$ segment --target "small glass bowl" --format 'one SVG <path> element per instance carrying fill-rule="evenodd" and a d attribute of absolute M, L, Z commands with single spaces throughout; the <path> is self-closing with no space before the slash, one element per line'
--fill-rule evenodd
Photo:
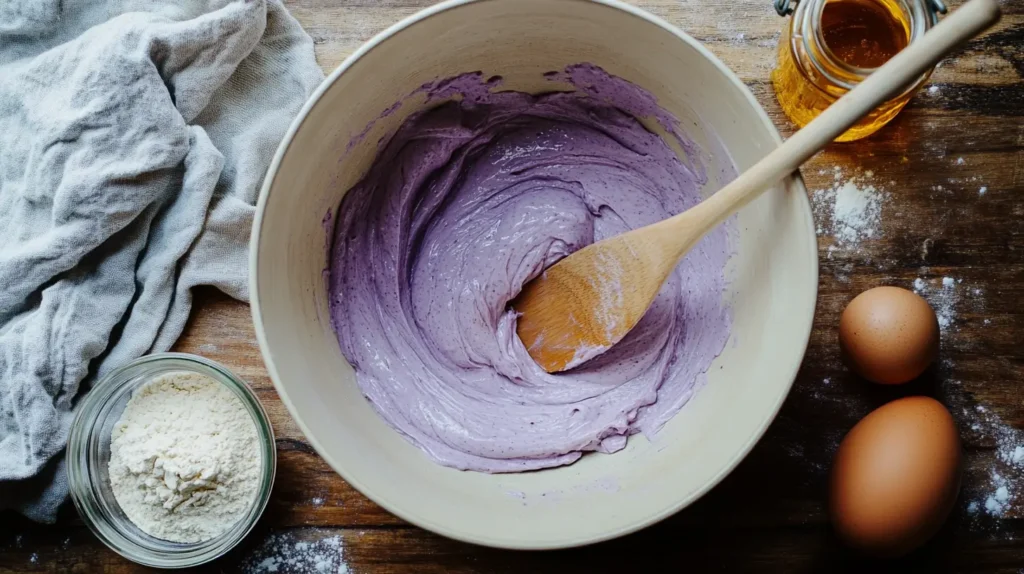
<path fill-rule="evenodd" d="M 145 356 L 113 371 L 96 383 L 81 401 L 70 431 L 67 455 L 67 470 L 71 497 L 84 522 L 99 539 L 117 553 L 137 563 L 157 568 L 182 568 L 203 564 L 223 555 L 243 539 L 255 525 L 267 505 L 274 481 L 277 460 L 273 431 L 265 411 L 250 388 L 222 365 L 202 357 L 180 353 L 162 353 Z M 259 437 L 261 465 L 261 482 L 249 511 L 233 526 L 216 538 L 196 543 L 177 543 L 160 539 L 145 533 L 129 520 L 118 504 L 111 489 L 108 472 L 112 431 L 134 390 L 162 374 L 182 371 L 203 374 L 224 385 L 236 394 L 252 417 Z"/>

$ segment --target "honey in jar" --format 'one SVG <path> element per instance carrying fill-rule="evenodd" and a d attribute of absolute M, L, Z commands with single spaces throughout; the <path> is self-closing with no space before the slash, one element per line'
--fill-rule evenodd
<path fill-rule="evenodd" d="M 792 12 L 793 16 L 779 43 L 777 65 L 772 74 L 773 86 L 782 109 L 798 127 L 803 127 L 835 101 L 863 80 L 873 71 L 937 23 L 938 13 L 946 11 L 940 0 L 800 0 L 792 10 L 790 0 L 776 0 L 776 9 L 782 14 Z M 872 111 L 839 137 L 835 141 L 852 141 L 868 136 L 889 122 L 929 78 L 930 70 L 907 89 Z"/>

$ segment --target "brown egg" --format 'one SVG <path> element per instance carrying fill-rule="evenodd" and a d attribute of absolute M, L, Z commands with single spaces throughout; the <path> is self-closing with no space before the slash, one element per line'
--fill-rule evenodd
<path fill-rule="evenodd" d="M 851 369 L 868 380 L 884 384 L 901 384 L 916 378 L 936 359 L 939 346 L 939 327 L 935 313 L 925 300 L 913 292 L 898 287 L 877 287 L 861 293 L 848 304 L 841 317 L 839 327 L 839 342 L 844 359 Z"/>
<path fill-rule="evenodd" d="M 955 501 L 960 487 L 961 451 L 957 428 L 948 410 L 939 402 L 929 397 L 913 396 L 890 402 L 875 410 L 855 425 L 840 444 L 833 463 L 830 488 L 830 516 L 837 534 L 849 545 L 876 556 L 891 557 L 903 555 L 923 544 L 941 528 Z"/>

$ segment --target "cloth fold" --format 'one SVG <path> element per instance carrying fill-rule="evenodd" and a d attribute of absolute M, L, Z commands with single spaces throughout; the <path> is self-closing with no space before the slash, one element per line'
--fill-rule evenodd
<path fill-rule="evenodd" d="M 256 199 L 270 160 L 289 123 L 324 76 L 315 61 L 312 40 L 277 0 L 11 0 L 0 3 L 0 508 L 14 508 L 36 521 L 52 521 L 67 492 L 61 460 L 76 398 L 97 378 L 142 354 L 168 350 L 181 333 L 189 316 L 192 287 L 212 284 L 236 299 L 247 300 L 247 247 Z"/>

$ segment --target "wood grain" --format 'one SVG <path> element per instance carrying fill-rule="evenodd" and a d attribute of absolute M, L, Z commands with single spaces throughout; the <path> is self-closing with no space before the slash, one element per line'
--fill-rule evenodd
<path fill-rule="evenodd" d="M 695 505 L 660 524 L 623 539 L 580 550 L 543 553 L 502 552 L 454 542 L 404 524 L 349 487 L 312 451 L 277 397 L 262 365 L 247 307 L 211 290 L 198 290 L 192 320 L 176 349 L 217 359 L 250 382 L 269 411 L 278 439 L 280 466 L 271 505 L 256 531 L 237 549 L 199 572 L 251 571 L 266 538 L 274 533 L 311 541 L 340 536 L 344 547 L 344 562 L 355 573 L 430 572 L 543 572 L 636 570 L 638 557 L 657 557 L 691 571 L 827 572 L 862 571 L 866 569 L 1017 573 L 1024 565 L 1024 472 L 996 462 L 996 443 L 984 417 L 998 416 L 1007 429 L 1024 429 L 1024 348 L 1024 125 L 1024 0 L 1003 1 L 1004 18 L 992 33 L 973 41 L 937 69 L 929 89 L 919 94 L 894 122 L 866 141 L 829 146 L 802 170 L 810 193 L 833 185 L 835 166 L 846 176 L 873 171 L 873 182 L 886 192 L 880 235 L 853 248 L 837 245 L 827 233 L 819 237 L 821 273 L 814 331 L 794 389 L 774 424 L 745 461 L 725 481 Z M 967 463 L 961 500 L 944 530 L 928 546 L 898 563 L 865 563 L 839 546 L 828 527 L 823 499 L 829 462 L 839 440 L 860 417 L 892 397 L 913 392 L 931 392 L 950 406 L 962 427 Z M 889 389 L 866 385 L 849 374 L 840 362 L 835 329 L 843 306 L 860 291 L 883 283 L 910 287 L 917 278 L 937 283 L 943 276 L 958 279 L 952 324 L 943 332 L 941 360 L 925 377 L 908 388 Z M 793 131 L 776 104 L 768 78 L 782 24 L 766 0 L 650 0 L 637 3 L 700 39 L 744 80 L 784 135 Z M 68 505 L 55 526 L 39 526 L 9 514 L 0 526 L 0 572 L 146 572 L 106 549 L 84 527 Z M 377 31 L 433 2 L 426 0 L 294 0 L 285 2 L 314 38 L 319 62 L 328 72 Z M 966 507 L 993 490 L 991 471 L 995 468 L 1023 487 L 1004 519 L 972 516 Z"/>

